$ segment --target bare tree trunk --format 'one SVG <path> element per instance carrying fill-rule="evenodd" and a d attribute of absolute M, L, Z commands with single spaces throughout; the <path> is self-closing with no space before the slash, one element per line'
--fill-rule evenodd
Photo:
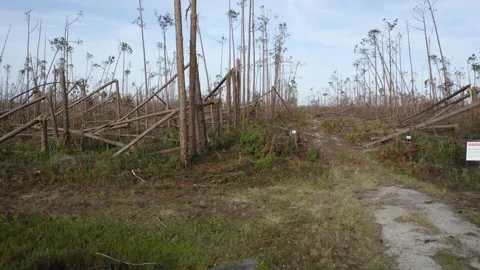
<path fill-rule="evenodd" d="M 251 89 L 252 95 L 251 100 L 253 101 L 255 96 L 256 88 L 256 57 L 255 38 L 255 23 L 253 19 L 254 17 L 255 19 L 255 8 L 254 10 L 255 4 L 255 0 L 250 0 L 251 2 L 251 17 L 252 23 L 250 31 L 252 32 L 252 44 L 249 45 L 252 46 L 253 51 L 252 54 L 252 62 L 253 66 L 252 67 L 253 78 L 252 83 L 252 91 Z"/>
<path fill-rule="evenodd" d="M 69 115 L 68 102 L 68 98 L 66 82 L 65 77 L 65 69 L 63 63 L 60 67 L 60 84 L 62 97 L 63 117 L 63 143 L 65 147 L 68 147 L 70 143 L 71 139 L 70 130 Z"/>
<path fill-rule="evenodd" d="M 417 110 L 416 107 L 415 86 L 415 81 L 414 77 L 413 66 L 411 50 L 410 34 L 409 29 L 409 25 L 406 21 L 407 29 L 408 44 L 409 54 L 410 69 L 411 77 L 411 91 L 413 102 L 414 112 L 415 114 Z"/>
<path fill-rule="evenodd" d="M 143 55 L 144 65 L 144 77 L 145 83 L 144 81 L 145 91 L 145 96 L 148 97 L 148 85 L 147 66 L 147 62 L 145 46 L 144 35 L 144 30 L 143 15 L 142 0 L 139 0 L 139 4 L 140 24 L 142 40 Z M 148 112 L 148 104 L 146 104 L 145 109 L 145 113 L 147 116 Z M 148 127 L 148 121 L 146 118 L 145 123 L 147 129 Z"/>
<path fill-rule="evenodd" d="M 196 102 L 195 102 L 197 114 L 196 122 L 197 146 L 196 144 L 198 154 L 201 155 L 206 151 L 208 143 L 207 138 L 206 124 L 205 119 L 203 102 L 201 94 L 201 88 L 199 74 L 197 71 L 196 76 Z"/>
<path fill-rule="evenodd" d="M 136 133 L 139 134 L 140 134 L 140 123 L 141 122 L 137 121 L 135 126 L 136 128 Z M 136 107 L 140 106 L 139 105 L 139 97 L 138 88 L 136 91 Z M 137 119 L 139 116 L 139 110 L 136 110 L 135 112 L 136 114 Z"/>
<path fill-rule="evenodd" d="M 196 37 L 197 31 L 196 27 L 197 23 L 196 8 L 196 0 L 191 0 L 190 11 L 191 16 L 190 17 L 191 24 L 190 31 L 190 63 L 189 90 L 189 121 L 188 125 L 189 131 L 189 156 L 192 157 L 197 154 L 196 147 L 197 144 L 196 139 L 196 119 L 197 115 L 195 103 L 196 103 L 196 79 L 198 71 L 197 59 L 196 54 Z"/>
<path fill-rule="evenodd" d="M 246 102 L 246 88 L 247 90 L 246 83 L 246 71 L 247 67 L 246 62 L 246 50 L 245 45 L 246 47 L 245 40 L 245 6 L 246 0 L 242 0 L 240 1 L 241 5 L 241 35 L 242 41 L 241 39 L 242 57 L 243 57 L 242 62 L 243 72 L 242 81 L 242 100 L 241 105 L 245 106 Z M 243 113 L 242 121 L 244 122 L 245 113 Z"/>
<path fill-rule="evenodd" d="M 202 52 L 203 57 L 203 61 L 205 70 L 207 83 L 208 91 L 212 90 L 211 89 L 210 79 L 207 65 L 205 52 L 203 42 L 201 33 L 200 28 L 197 20 L 197 25 L 199 38 Z"/>
<path fill-rule="evenodd" d="M 215 144 L 218 144 L 220 140 L 220 132 L 221 120 L 220 116 L 222 113 L 221 99 L 219 99 L 213 104 L 212 105 L 212 121 L 214 133 Z"/>
<path fill-rule="evenodd" d="M 40 151 L 43 152 L 48 152 L 48 135 L 47 122 L 47 118 L 43 115 L 39 117 L 39 119 L 41 127 L 41 144 Z"/>
<path fill-rule="evenodd" d="M 442 48 L 440 40 L 437 26 L 434 14 L 433 6 L 430 1 L 431 0 L 425 0 L 425 3 L 428 4 L 428 8 L 431 14 L 432 20 L 433 22 L 436 35 L 439 48 L 440 55 L 443 68 L 444 79 L 444 83 L 446 94 L 447 95 L 449 95 L 451 91 L 449 83 L 448 71 L 447 68 L 444 55 L 443 54 Z"/>
<path fill-rule="evenodd" d="M 47 95 L 47 99 L 49 107 L 53 130 L 55 139 L 58 139 L 59 137 L 58 126 L 56 116 L 54 103 L 53 98 L 53 92 L 51 92 Z"/>
<path fill-rule="evenodd" d="M 252 16 L 253 4 L 253 0 L 250 0 L 249 7 L 249 12 L 248 33 L 248 48 L 247 46 L 248 52 L 247 75 L 246 73 L 247 79 L 246 78 L 247 83 L 246 104 L 244 104 L 246 112 L 244 113 L 248 113 L 247 107 L 250 102 L 250 92 L 252 91 L 251 86 L 251 67 L 252 37 Z"/>
<path fill-rule="evenodd" d="M 177 80 L 179 100 L 179 130 L 180 147 L 181 159 L 184 166 L 187 167 L 189 162 L 188 153 L 188 147 L 187 140 L 188 142 L 186 111 L 186 97 L 185 84 L 184 61 L 184 55 L 183 44 L 181 4 L 181 0 L 174 0 L 175 16 L 176 40 L 177 56 L 176 54 L 177 62 L 177 66 L 178 80 Z"/>
<path fill-rule="evenodd" d="M 117 119 L 118 121 L 121 117 L 121 99 L 119 87 L 119 83 L 118 80 L 115 80 L 116 94 L 116 113 Z"/>
<path fill-rule="evenodd" d="M 232 81 L 232 75 L 231 70 L 229 70 L 226 76 L 227 80 L 226 78 L 226 106 L 227 114 L 226 112 L 227 120 L 227 132 L 230 132 L 232 125 L 232 102 L 231 104 L 232 99 L 231 95 Z"/>
<path fill-rule="evenodd" d="M 435 103 L 437 100 L 437 96 L 436 91 L 434 85 L 432 68 L 429 41 L 427 33 L 426 21 L 425 17 L 424 10 L 416 6 L 415 11 L 419 18 L 414 18 L 418 21 L 423 25 L 423 29 L 419 28 L 415 28 L 421 31 L 423 31 L 427 53 L 427 57 L 429 72 L 429 80 L 431 97 Z"/>
<path fill-rule="evenodd" d="M 241 97 L 240 99 L 241 93 L 241 68 L 240 59 L 236 59 L 236 67 L 234 72 L 233 81 L 233 87 L 234 93 L 233 99 L 234 105 L 233 104 L 234 117 L 234 128 L 238 130 L 240 118 L 240 105 Z"/>

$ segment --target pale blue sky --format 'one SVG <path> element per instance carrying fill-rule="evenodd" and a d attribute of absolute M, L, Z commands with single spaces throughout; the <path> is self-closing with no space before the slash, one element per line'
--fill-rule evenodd
<path fill-rule="evenodd" d="M 319 89 L 328 85 L 329 77 L 334 70 L 339 70 L 343 77 L 355 75 L 352 64 L 356 57 L 353 52 L 354 47 L 373 28 L 383 29 L 383 18 L 390 20 L 399 19 L 399 30 L 405 32 L 405 21 L 416 24 L 412 17 L 412 10 L 419 0 L 273 0 L 256 0 L 257 11 L 261 4 L 280 18 L 274 23 L 287 22 L 290 35 L 286 45 L 288 48 L 287 55 L 306 64 L 298 70 L 300 99 L 305 99 L 312 87 Z M 63 29 L 66 15 L 72 15 L 81 10 L 86 16 L 71 28 L 71 39 L 83 39 L 83 45 L 75 46 L 74 63 L 77 69 L 82 70 L 79 76 L 84 74 L 85 66 L 85 55 L 88 51 L 94 55 L 94 62 L 101 62 L 111 55 L 117 55 L 118 41 L 128 42 L 135 52 L 128 58 L 132 65 L 133 78 L 141 84 L 142 56 L 139 27 L 131 23 L 138 15 L 136 0 L 0 0 L 0 40 L 2 45 L 9 25 L 12 24 L 12 32 L 4 54 L 2 66 L 7 63 L 13 65 L 13 76 L 22 66 L 26 52 L 26 25 L 23 12 L 32 8 L 32 22 L 42 18 L 44 30 L 49 40 L 63 35 Z M 480 25 L 477 20 L 480 9 L 480 0 L 437 0 L 437 21 L 443 45 L 444 54 L 451 59 L 453 66 L 466 67 L 466 60 L 471 54 L 480 52 Z M 205 44 L 209 70 L 212 77 L 219 72 L 221 47 L 218 41 L 223 34 L 228 35 L 228 22 L 226 18 L 228 7 L 228 0 L 198 0 L 198 11 Z M 146 30 L 147 56 L 153 64 L 156 60 L 157 54 L 156 43 L 161 41 L 161 33 L 154 16 L 154 9 L 160 13 L 173 12 L 173 0 L 144 0 L 144 14 L 148 29 Z M 420 78 L 426 57 L 422 32 L 412 29 L 411 34 L 415 68 Z M 36 49 L 37 31 L 32 36 L 32 50 Z M 169 35 L 169 43 L 172 50 L 174 45 L 173 35 Z M 186 49 L 188 48 L 188 35 L 184 34 Z M 406 37 L 403 50 L 407 52 Z M 52 53 L 49 48 L 47 59 L 51 57 Z M 232 0 L 232 4 L 237 9 L 236 0 Z M 187 1 L 183 1 L 183 7 L 187 8 Z M 438 54 L 435 45 L 432 53 Z M 404 62 L 408 63 L 406 53 Z"/>

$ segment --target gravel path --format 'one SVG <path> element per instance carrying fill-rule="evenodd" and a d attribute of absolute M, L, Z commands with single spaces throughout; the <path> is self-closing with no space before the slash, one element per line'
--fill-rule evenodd
<path fill-rule="evenodd" d="M 382 237 L 389 254 L 397 257 L 397 269 L 443 269 L 433 258 L 439 252 L 446 252 L 461 258 L 467 258 L 470 269 L 480 269 L 480 230 L 475 225 L 462 219 L 448 206 L 439 202 L 435 202 L 432 198 L 414 190 L 393 186 L 380 188 L 375 199 L 383 206 L 375 214 L 376 220 L 382 227 Z"/>

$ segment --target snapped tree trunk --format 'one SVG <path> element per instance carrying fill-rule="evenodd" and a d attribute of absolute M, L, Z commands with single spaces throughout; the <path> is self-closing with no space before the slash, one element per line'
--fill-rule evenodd
<path fill-rule="evenodd" d="M 39 121 L 41 126 L 41 144 L 40 151 L 43 152 L 48 152 L 48 133 L 47 122 L 47 118 L 43 115 L 39 117 Z"/>

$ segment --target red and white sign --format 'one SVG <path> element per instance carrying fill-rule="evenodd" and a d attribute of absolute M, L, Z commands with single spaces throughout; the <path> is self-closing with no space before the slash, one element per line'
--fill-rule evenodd
<path fill-rule="evenodd" d="M 467 142 L 466 160 L 469 161 L 480 161 L 480 142 Z"/>

